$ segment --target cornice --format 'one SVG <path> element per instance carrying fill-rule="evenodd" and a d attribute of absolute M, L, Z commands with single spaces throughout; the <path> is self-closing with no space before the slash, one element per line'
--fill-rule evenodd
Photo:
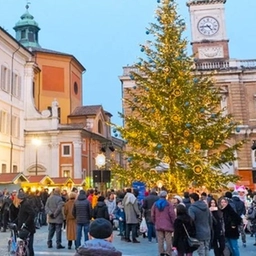
<path fill-rule="evenodd" d="M 203 5 L 216 4 L 222 3 L 225 4 L 226 2 L 226 0 L 190 0 L 187 2 L 187 6 Z"/>

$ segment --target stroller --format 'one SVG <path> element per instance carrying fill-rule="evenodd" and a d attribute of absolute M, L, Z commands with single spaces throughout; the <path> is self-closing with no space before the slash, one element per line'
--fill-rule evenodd
<path fill-rule="evenodd" d="M 23 226 L 18 232 L 17 226 L 15 223 L 11 223 L 9 224 L 9 228 L 11 231 L 11 235 L 8 241 L 8 255 L 11 256 L 29 256 L 29 251 L 28 247 L 29 243 L 29 238 L 30 232 L 26 229 Z"/>

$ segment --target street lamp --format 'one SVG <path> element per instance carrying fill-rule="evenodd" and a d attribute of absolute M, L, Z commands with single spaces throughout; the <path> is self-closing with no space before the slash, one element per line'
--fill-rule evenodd
<path fill-rule="evenodd" d="M 35 146 L 36 152 L 35 167 L 35 174 L 37 177 L 38 173 L 38 148 L 41 144 L 41 140 L 37 138 L 33 138 L 32 140 L 32 144 Z"/>

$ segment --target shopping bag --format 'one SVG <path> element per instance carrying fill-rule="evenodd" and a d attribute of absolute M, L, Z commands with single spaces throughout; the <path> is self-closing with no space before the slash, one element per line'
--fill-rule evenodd
<path fill-rule="evenodd" d="M 143 233 L 147 232 L 148 230 L 145 218 L 143 217 L 141 222 L 140 225 L 140 232 Z"/>

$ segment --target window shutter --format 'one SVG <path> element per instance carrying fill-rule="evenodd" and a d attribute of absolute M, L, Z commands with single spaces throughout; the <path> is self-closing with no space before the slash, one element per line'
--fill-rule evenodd
<path fill-rule="evenodd" d="M 1 89 L 4 89 L 5 87 L 5 68 L 2 64 L 1 66 Z"/>
<path fill-rule="evenodd" d="M 11 77 L 11 73 L 10 69 L 7 69 L 7 78 L 6 91 L 9 92 L 10 92 L 10 84 L 11 80 L 10 82 Z"/>
<path fill-rule="evenodd" d="M 22 98 L 21 95 L 21 85 L 22 87 L 21 80 L 21 76 L 18 76 L 18 95 L 17 96 L 20 100 Z"/>

